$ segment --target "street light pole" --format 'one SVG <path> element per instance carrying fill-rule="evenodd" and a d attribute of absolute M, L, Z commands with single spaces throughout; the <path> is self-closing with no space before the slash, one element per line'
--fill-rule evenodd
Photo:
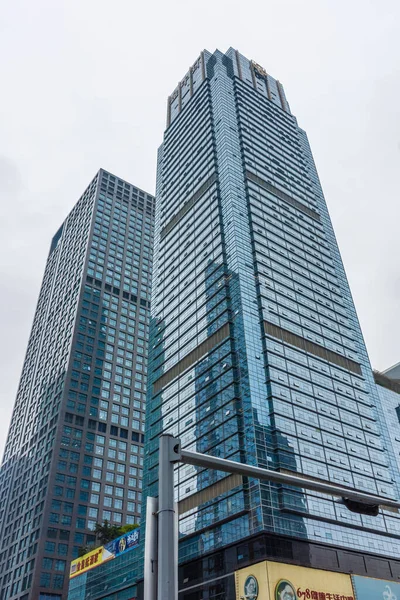
<path fill-rule="evenodd" d="M 159 487 L 158 510 L 158 575 L 157 600 L 177 600 L 178 596 L 177 583 L 177 547 L 178 541 L 176 533 L 174 496 L 174 462 L 175 462 L 173 454 L 177 440 L 171 435 L 164 434 L 160 436 L 159 455 Z"/>

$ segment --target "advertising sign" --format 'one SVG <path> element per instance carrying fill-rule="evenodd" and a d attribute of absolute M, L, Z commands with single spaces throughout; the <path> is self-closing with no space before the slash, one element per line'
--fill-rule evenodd
<path fill-rule="evenodd" d="M 123 553 L 133 549 L 137 547 L 139 543 L 140 537 L 140 530 L 141 529 L 137 528 L 112 541 L 105 545 L 105 549 L 116 557 Z"/>
<path fill-rule="evenodd" d="M 236 600 L 286 600 L 354 600 L 351 579 L 349 575 L 275 562 L 265 561 L 240 570 L 235 573 L 236 591 Z M 392 597 L 384 600 L 394 600 Z"/>
<path fill-rule="evenodd" d="M 102 546 L 91 551 L 83 556 L 76 559 L 71 562 L 70 571 L 70 578 L 80 575 L 85 572 L 93 568 L 106 561 L 114 558 L 114 556 Z"/>
<path fill-rule="evenodd" d="M 235 574 L 236 600 L 257 600 L 258 597 L 261 600 L 267 600 L 269 597 L 267 573 L 267 562 L 265 561 L 237 571 Z"/>
<path fill-rule="evenodd" d="M 358 576 L 352 576 L 355 594 L 359 600 L 400 600 L 400 583 L 390 581 L 374 579 L 373 578 Z"/>
<path fill-rule="evenodd" d="M 115 558 L 124 553 L 135 548 L 139 545 L 140 533 L 140 529 L 135 529 L 112 541 L 103 546 L 97 548 L 89 552 L 83 556 L 72 561 L 70 569 L 70 578 L 77 576 L 95 567 L 108 560 Z"/>

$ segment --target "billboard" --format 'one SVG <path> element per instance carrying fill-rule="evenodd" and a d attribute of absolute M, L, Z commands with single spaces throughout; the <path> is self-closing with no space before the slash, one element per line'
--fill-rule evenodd
<path fill-rule="evenodd" d="M 267 569 L 267 562 L 265 561 L 260 563 L 255 564 L 250 567 L 239 570 L 235 574 L 236 600 L 257 600 L 258 597 L 261 600 L 269 600 Z"/>
<path fill-rule="evenodd" d="M 103 562 L 114 558 L 114 555 L 112 554 L 102 546 L 89 552 L 83 556 L 76 559 L 71 562 L 70 569 L 70 578 L 80 575 L 97 566 Z"/>
<path fill-rule="evenodd" d="M 140 535 L 140 529 L 135 529 L 108 543 L 89 552 L 83 556 L 76 559 L 71 562 L 70 571 L 70 578 L 77 576 L 95 567 L 108 560 L 113 559 L 126 552 L 135 548 L 139 545 Z"/>
<path fill-rule="evenodd" d="M 105 549 L 116 557 L 123 553 L 136 548 L 139 544 L 140 536 L 140 532 L 139 527 L 110 542 L 105 545 Z"/>
<path fill-rule="evenodd" d="M 350 575 L 268 561 L 263 561 L 235 572 L 236 600 L 285 600 L 354 600 L 352 584 Z M 382 600 L 395 600 L 387 598 Z"/>
<path fill-rule="evenodd" d="M 352 576 L 354 590 L 357 598 L 364 600 L 400 600 L 400 583 L 392 581 L 381 580 L 359 576 Z"/>

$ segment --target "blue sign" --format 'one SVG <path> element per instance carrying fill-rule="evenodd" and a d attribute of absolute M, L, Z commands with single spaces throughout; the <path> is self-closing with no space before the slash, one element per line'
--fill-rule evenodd
<path fill-rule="evenodd" d="M 127 551 L 131 550 L 135 548 L 139 545 L 140 535 L 140 530 L 141 529 L 137 528 L 110 542 L 104 546 L 106 550 L 112 553 L 116 557 Z"/>
<path fill-rule="evenodd" d="M 357 600 L 400 600 L 400 583 L 395 582 L 364 577 L 354 575 L 352 577 L 353 585 L 356 597 Z"/>

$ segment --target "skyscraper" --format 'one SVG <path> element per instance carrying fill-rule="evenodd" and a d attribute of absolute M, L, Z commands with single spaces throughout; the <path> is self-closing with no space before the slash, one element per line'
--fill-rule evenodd
<path fill-rule="evenodd" d="M 306 135 L 291 112 L 282 85 L 255 62 L 230 49 L 225 53 L 203 51 L 168 99 L 167 126 L 159 153 L 149 360 L 149 382 L 146 420 L 145 483 L 149 495 L 157 496 L 158 435 L 165 431 L 181 438 L 183 447 L 260 466 L 296 473 L 389 498 L 397 497 L 396 472 L 385 443 L 386 431 L 381 404 L 330 219 Z M 376 518 L 350 512 L 334 498 L 251 480 L 179 515 L 180 561 L 189 560 L 262 532 L 278 536 L 383 555 L 398 556 L 400 549 L 398 514 L 383 512 Z M 222 473 L 203 471 L 197 467 L 181 466 L 176 469 L 176 496 L 179 501 L 227 476 Z"/>
<path fill-rule="evenodd" d="M 391 457 L 391 463 L 397 472 L 395 479 L 400 495 L 400 394 L 399 363 L 393 366 L 381 373 L 374 370 L 374 375 L 380 400 L 382 411 L 384 425 L 386 428 L 384 436 L 387 449 Z"/>
<path fill-rule="evenodd" d="M 0 475 L 0 599 L 5 600 L 59 600 L 67 595 L 69 561 L 76 557 L 80 548 L 94 541 L 93 529 L 97 521 L 107 520 L 117 525 L 141 521 L 141 489 L 147 350 L 154 209 L 154 197 L 104 170 L 100 170 L 57 232 L 52 240 L 13 413 Z"/>

